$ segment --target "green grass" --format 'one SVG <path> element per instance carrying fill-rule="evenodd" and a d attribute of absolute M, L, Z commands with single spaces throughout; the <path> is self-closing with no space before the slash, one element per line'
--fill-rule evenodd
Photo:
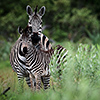
<path fill-rule="evenodd" d="M 63 62 L 61 66 L 62 72 L 61 80 L 60 78 L 59 80 L 58 69 L 56 69 L 57 64 L 55 62 L 56 56 L 54 56 L 51 60 L 52 63 L 51 68 L 51 81 L 50 79 L 51 88 L 45 91 L 42 88 L 41 90 L 36 92 L 32 91 L 28 87 L 25 81 L 24 85 L 24 91 L 21 93 L 18 92 L 18 83 L 16 73 L 12 71 L 12 69 L 10 66 L 9 61 L 3 62 L 1 62 L 0 69 L 0 93 L 2 93 L 2 91 L 9 87 L 11 87 L 11 88 L 7 93 L 7 97 L 3 96 L 0 96 L 0 100 L 99 100 L 100 98 L 100 58 L 100 47 L 98 44 L 97 46 L 84 44 L 77 45 L 69 43 L 61 43 L 69 50 L 67 58 L 66 56 L 67 62 L 68 63 L 64 65 Z M 75 47 L 76 46 L 78 47 Z"/>
<path fill-rule="evenodd" d="M 11 68 L 10 65 L 10 61 L 8 60 L 4 61 L 6 60 L 2 60 L 1 62 L 0 60 L 0 69 L 9 68 L 7 67 Z"/>

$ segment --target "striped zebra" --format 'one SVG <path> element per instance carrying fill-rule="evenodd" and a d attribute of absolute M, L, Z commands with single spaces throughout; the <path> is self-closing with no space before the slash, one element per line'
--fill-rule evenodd
<path fill-rule="evenodd" d="M 47 51 L 51 49 L 52 49 L 51 43 L 50 42 L 48 38 L 43 34 L 42 33 L 42 18 L 45 13 L 45 8 L 43 5 L 40 9 L 38 13 L 37 6 L 36 7 L 34 11 L 34 13 L 32 9 L 29 5 L 26 7 L 27 14 L 29 15 L 28 27 L 29 26 L 33 27 L 32 28 L 32 32 L 34 33 L 34 32 L 39 34 L 40 36 L 41 38 L 42 36 L 41 41 L 41 45 L 42 45 L 41 49 L 45 50 L 43 51 Z M 61 59 L 65 57 L 66 56 L 68 51 L 63 47 L 59 45 L 58 44 L 55 48 L 57 51 L 58 57 L 57 64 L 58 62 L 60 66 L 60 59 Z M 66 52 L 64 53 L 63 54 L 62 58 L 61 58 L 59 54 L 61 54 L 61 50 L 62 51 Z M 48 48 L 46 45 L 48 45 L 49 44 Z"/>
<path fill-rule="evenodd" d="M 40 38 L 37 33 L 32 33 L 32 28 L 27 26 L 23 31 L 19 26 L 19 32 L 21 35 L 17 41 L 16 42 L 11 51 L 10 58 L 10 62 L 12 67 L 15 72 L 17 72 L 17 74 L 19 82 L 24 79 L 25 76 L 26 80 L 26 81 L 30 88 L 31 87 L 33 89 L 39 90 L 41 87 L 41 82 L 43 83 L 44 87 L 44 89 L 48 89 L 46 88 L 50 87 L 49 80 L 50 82 L 50 65 L 49 67 L 50 59 L 51 57 L 54 52 L 54 49 L 52 49 L 50 42 L 48 44 L 49 39 L 44 35 L 42 33 Z M 59 54 L 58 57 L 57 63 L 60 63 L 60 55 L 61 51 L 65 50 L 62 46 L 58 45 L 56 51 L 57 49 L 57 54 Z M 47 48 L 45 49 L 41 48 L 43 47 Z M 65 58 L 65 55 L 64 56 Z"/>
<path fill-rule="evenodd" d="M 47 53 L 50 58 L 48 60 L 48 64 L 49 62 L 50 64 L 50 60 L 51 56 L 54 54 L 54 51 L 57 51 L 57 59 L 56 63 L 60 63 L 58 64 L 59 66 L 56 67 L 59 68 L 59 74 L 61 72 L 60 67 L 60 64 L 63 58 L 63 61 L 66 56 L 68 51 L 63 47 L 59 45 L 56 46 L 55 49 L 52 49 L 52 48 L 51 44 L 49 40 L 46 36 L 42 34 L 42 19 L 41 19 L 45 12 L 45 7 L 44 6 L 40 8 L 39 12 L 37 12 L 37 5 L 36 7 L 34 12 L 33 12 L 31 7 L 28 5 L 26 8 L 27 14 L 29 15 L 29 19 L 28 26 L 31 26 L 32 27 L 32 31 L 33 33 L 37 33 L 37 34 L 41 35 L 41 43 L 40 43 L 42 47 L 41 46 L 41 50 L 45 51 L 42 53 L 44 53 L 43 57 L 44 55 L 45 57 L 45 53 L 44 52 L 48 52 Z M 50 49 L 52 51 L 53 52 L 49 54 Z M 48 81 L 46 80 L 42 79 L 45 81 Z M 49 64 L 46 65 L 48 66 Z M 31 64 L 30 65 L 31 67 Z"/>
<path fill-rule="evenodd" d="M 37 90 L 40 89 L 41 85 L 39 85 L 41 82 L 42 80 L 44 87 L 44 89 L 47 89 L 50 85 L 49 86 L 50 77 L 49 66 L 50 56 L 52 53 L 51 44 L 50 44 L 47 42 L 47 44 L 45 44 L 45 40 L 46 41 L 48 41 L 48 39 L 45 35 L 41 34 L 41 36 L 36 33 L 32 33 L 32 28 L 28 26 L 23 30 L 20 26 L 18 29 L 18 30 L 20 34 L 20 35 L 19 39 L 18 39 L 13 47 L 12 47 L 10 55 L 10 62 L 13 69 L 17 74 L 19 82 L 22 81 L 23 81 L 24 77 L 26 78 L 26 81 L 29 87 L 34 87 L 32 88 Z M 45 49 L 45 51 L 42 47 L 44 44 Z M 36 79 L 40 79 L 38 84 L 38 80 Z M 45 38 L 45 39 L 44 41 L 44 36 Z M 43 45 L 42 43 L 40 42 L 43 42 Z M 37 77 L 36 75 L 37 75 L 39 76 Z M 39 73 L 37 74 L 35 73 Z M 47 50 L 49 51 L 46 51 Z"/>
<path fill-rule="evenodd" d="M 19 85 L 22 85 L 21 87 L 23 87 L 23 84 L 24 76 L 26 79 L 26 81 L 29 87 L 31 87 L 30 78 L 29 79 L 29 74 L 26 68 L 26 62 L 25 53 L 27 52 L 26 45 L 30 43 L 30 45 L 34 45 L 29 41 L 31 41 L 31 37 L 32 29 L 31 27 L 27 28 L 26 29 L 22 31 L 20 26 L 18 29 L 18 30 L 20 34 L 20 36 L 14 45 L 11 50 L 10 57 L 10 63 L 13 69 L 17 74 L 18 79 L 19 83 L 23 82 L 22 83 L 22 84 Z M 27 31 L 27 37 L 26 35 L 25 31 L 26 33 Z M 21 33 L 24 32 L 23 34 Z"/>
<path fill-rule="evenodd" d="M 29 5 L 26 7 L 26 11 L 29 16 L 28 26 L 31 26 L 32 28 L 32 32 L 35 32 L 42 33 L 42 17 L 45 13 L 45 7 L 43 6 L 41 7 L 38 13 L 37 12 L 37 5 L 36 7 L 34 11 L 34 13 L 32 9 Z"/>
<path fill-rule="evenodd" d="M 46 36 L 42 34 L 42 19 L 41 19 L 45 12 L 45 7 L 44 6 L 40 8 L 39 12 L 37 14 L 37 5 L 34 12 L 32 10 L 30 6 L 28 5 L 26 8 L 27 13 L 29 16 L 28 26 L 31 26 L 32 27 L 32 31 L 33 33 L 37 33 L 39 37 L 40 34 L 41 39 L 41 43 L 40 41 L 41 46 L 41 50 L 42 52 L 43 50 L 42 55 L 44 59 L 46 55 L 51 56 L 51 54 L 49 54 L 49 52 L 52 48 L 51 49 L 51 44 Z M 50 78 L 50 75 L 49 74 L 47 78 L 47 76 L 45 77 L 46 76 L 42 77 L 41 78 L 44 85 L 44 89 L 48 88 L 46 87 L 51 85 L 49 85 Z M 46 66 L 49 66 L 49 62 L 47 62 L 51 60 L 44 60 L 46 61 L 44 62 Z M 50 59 L 50 57 L 48 58 Z M 46 53 L 43 53 L 44 52 Z"/>
<path fill-rule="evenodd" d="M 43 83 L 44 87 L 44 89 L 48 89 L 46 88 L 50 87 L 49 80 L 50 82 L 50 67 L 49 65 L 51 56 L 55 53 L 54 52 L 55 49 L 52 49 L 50 42 L 48 43 L 49 40 L 45 35 L 41 34 L 41 36 L 36 33 L 34 33 L 30 31 L 28 31 L 32 28 L 30 27 L 26 27 L 22 32 L 21 30 L 23 29 L 20 29 L 19 33 L 23 35 L 21 36 L 25 38 L 22 38 L 22 42 L 23 41 L 21 46 L 21 50 L 24 55 L 24 56 L 26 60 L 25 59 L 26 63 L 25 61 L 25 67 L 28 73 L 28 76 L 30 80 L 30 84 L 32 89 L 35 90 L 40 90 L 41 86 L 41 82 Z M 57 54 L 57 58 L 58 58 L 56 62 L 60 64 L 61 63 L 60 60 L 65 58 L 67 54 L 66 49 L 59 45 L 56 46 Z M 62 54 L 63 51 L 64 53 L 64 55 L 60 55 Z M 44 46 L 47 49 L 43 49 Z M 61 66 L 57 66 L 58 69 Z M 36 39 L 38 40 L 36 43 Z M 59 70 L 60 72 L 60 69 Z"/>

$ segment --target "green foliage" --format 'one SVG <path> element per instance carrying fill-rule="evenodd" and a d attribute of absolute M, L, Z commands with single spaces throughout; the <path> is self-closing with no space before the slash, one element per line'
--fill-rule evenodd
<path fill-rule="evenodd" d="M 1 49 L 0 47 L 0 61 L 4 61 L 9 59 L 10 50 L 11 46 L 11 43 L 10 42 L 2 41 L 2 43 L 0 45 Z"/>
<path fill-rule="evenodd" d="M 100 34 L 97 32 L 93 32 L 93 34 L 91 34 L 87 29 L 87 32 L 89 36 L 92 41 L 93 44 L 100 44 Z"/>
<path fill-rule="evenodd" d="M 17 32 L 17 30 L 18 26 L 22 26 L 23 28 L 24 24 L 26 27 L 27 23 L 26 17 L 27 19 L 26 15 L 27 17 L 25 10 L 23 10 L 23 8 L 19 5 L 13 4 L 15 5 L 11 5 L 13 6 L 11 7 L 9 12 L 7 13 L 3 12 L 6 14 L 3 16 L 1 16 L 0 20 L 1 24 L 0 25 L 1 33 L 0 34 L 2 35 L 7 39 L 5 40 L 9 40 L 10 37 L 10 41 L 13 41 L 18 37 Z M 14 38 L 15 36 L 16 38 Z"/>
<path fill-rule="evenodd" d="M 55 34 L 53 37 L 54 40 L 59 41 L 63 41 L 61 40 L 67 38 L 67 33 L 62 30 L 59 28 L 57 28 L 54 34 Z M 61 38 L 63 39 L 60 39 Z"/>
<path fill-rule="evenodd" d="M 94 94 L 99 92 L 97 91 L 100 91 L 99 87 L 100 81 L 100 61 L 100 47 L 98 44 L 96 48 L 94 45 L 86 45 L 80 44 L 78 48 L 77 53 L 73 55 L 69 50 L 69 52 L 67 57 L 66 58 L 67 60 L 67 64 L 61 63 L 63 64 L 59 67 L 61 68 L 63 72 L 62 71 L 61 79 L 59 79 L 59 76 L 57 66 L 58 66 L 55 61 L 56 61 L 57 57 L 55 56 L 54 55 L 52 59 L 51 60 L 50 67 L 51 65 L 51 72 L 52 78 L 53 88 L 56 92 L 56 94 L 59 90 L 59 100 L 63 100 L 64 98 L 72 100 L 74 99 L 75 100 L 90 100 L 94 98 L 96 99 L 100 99 L 98 98 L 100 97 Z"/>
<path fill-rule="evenodd" d="M 3 96 L 0 96 L 0 100 L 4 99 L 5 100 L 33 100 L 31 99 L 38 100 L 78 100 L 95 100 L 93 99 L 99 100 L 100 98 L 100 94 L 99 96 L 100 90 L 100 50 L 100 45 L 94 46 L 95 45 L 79 44 L 77 51 L 74 44 L 68 43 L 64 46 L 66 46 L 68 50 L 68 56 L 66 57 L 67 63 L 61 63 L 62 74 L 59 80 L 59 76 L 56 62 L 55 62 L 57 58 L 56 51 L 51 60 L 50 67 L 51 65 L 51 81 L 50 79 L 51 88 L 45 91 L 41 89 L 40 91 L 36 91 L 36 92 L 31 91 L 26 84 L 24 84 L 24 88 L 22 93 L 21 93 L 17 91 L 18 89 L 19 88 L 17 78 L 15 73 L 11 71 L 11 68 L 8 69 L 6 68 L 0 70 L 0 93 L 8 87 L 11 87 L 11 91 L 10 89 L 6 94 L 7 94 L 7 97 Z M 76 53 L 75 51 L 76 49 Z"/>
<path fill-rule="evenodd" d="M 94 83 L 99 81 L 100 75 L 97 73 L 100 73 L 100 67 L 99 69 L 100 64 L 99 59 L 99 53 L 96 47 L 92 45 L 91 46 L 87 45 L 84 45 L 80 44 L 78 50 L 78 52 L 76 54 L 74 60 L 75 58 L 75 66 L 74 64 L 75 69 L 75 73 L 77 77 L 75 77 L 76 82 L 77 81 L 81 81 L 79 80 L 83 77 L 88 80 L 91 82 L 89 83 L 93 82 Z"/>
<path fill-rule="evenodd" d="M 10 63 L 9 59 L 10 55 L 11 47 L 12 47 L 12 43 L 11 42 L 7 42 L 4 38 L 4 41 L 1 37 L 0 44 L 0 69 L 2 69 L 6 67 L 10 67 L 11 66 Z"/>
<path fill-rule="evenodd" d="M 0 35 L 3 35 L 7 40 L 12 41 L 16 40 L 16 39 L 18 36 L 17 30 L 18 26 L 26 27 L 27 25 L 28 20 L 28 16 L 26 13 L 26 6 L 29 5 L 35 8 L 36 5 L 38 5 L 38 9 L 42 6 L 44 5 L 46 8 L 46 13 L 43 17 L 43 23 L 44 25 L 48 25 L 51 27 L 45 30 L 46 34 L 57 41 L 63 40 L 64 39 L 68 39 L 72 41 L 76 42 L 81 39 L 80 38 L 85 36 L 91 38 L 89 39 L 93 40 L 93 43 L 97 43 L 96 39 L 100 40 L 97 38 L 100 33 L 100 25 L 99 27 L 100 19 L 100 15 L 98 12 L 100 9 L 100 7 L 97 7 L 97 4 L 99 4 L 99 2 L 98 0 L 94 1 L 86 1 L 88 2 L 78 0 L 74 1 L 75 0 L 40 0 L 29 0 L 31 1 L 26 0 L 22 0 L 18 1 L 9 0 L 5 1 L 7 2 L 1 1 L 0 12 Z M 91 36 L 87 33 L 91 33 L 95 38 L 95 41 Z M 93 2 L 95 3 L 92 3 Z M 7 5 L 8 4 L 10 5 Z"/>
<path fill-rule="evenodd" d="M 66 30 L 66 26 L 67 28 L 67 32 L 69 32 L 70 36 L 69 38 L 73 41 L 75 42 L 79 40 L 82 36 L 88 36 L 87 29 L 91 34 L 99 32 L 100 29 L 98 19 L 97 21 L 97 17 L 91 14 L 91 10 L 90 10 L 86 8 L 79 9 L 75 8 L 73 9 L 72 10 L 72 16 L 69 15 L 69 13 L 64 16 L 63 17 L 62 19 L 58 19 L 60 22 L 61 23 L 63 24 L 63 30 Z"/>
<path fill-rule="evenodd" d="M 1 60 L 0 63 L 0 69 L 6 68 L 7 66 L 7 68 L 11 66 L 10 63 L 9 59 L 8 61 L 8 55 L 6 59 L 7 60 Z"/>
<path fill-rule="evenodd" d="M 100 51 L 99 52 L 100 47 L 98 44 L 97 48 L 93 45 L 84 45 L 80 44 L 77 51 L 74 56 L 71 54 L 67 54 L 69 55 L 65 58 L 67 59 L 67 64 L 64 65 L 64 63 L 62 63 L 61 69 L 66 72 L 62 72 L 66 75 L 67 78 L 67 73 L 70 72 L 74 73 L 73 74 L 73 81 L 78 82 L 80 82 L 82 78 L 84 78 L 90 82 L 90 83 L 93 82 L 93 83 L 98 82 L 100 77 L 99 72 L 100 74 L 100 67 L 99 69 L 100 64 L 99 59 L 100 61 L 100 55 L 99 57 Z M 50 65 L 51 67 L 51 71 L 53 78 L 54 76 L 54 80 L 56 79 L 55 77 L 57 77 L 57 73 L 59 69 L 58 70 L 56 66 L 58 66 L 55 61 L 56 61 L 57 57 L 54 55 L 51 60 L 51 64 Z"/>

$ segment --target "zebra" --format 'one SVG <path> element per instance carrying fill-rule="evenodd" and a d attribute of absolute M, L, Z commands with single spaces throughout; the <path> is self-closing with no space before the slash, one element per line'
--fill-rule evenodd
<path fill-rule="evenodd" d="M 46 89 L 50 86 L 49 83 L 50 79 L 49 64 L 48 66 L 50 59 L 49 61 L 52 49 L 50 47 L 52 46 L 47 42 L 47 44 L 45 44 L 44 41 L 49 41 L 48 40 L 48 38 L 43 35 L 42 33 L 40 38 L 37 33 L 32 33 L 32 28 L 28 26 L 23 30 L 20 26 L 18 29 L 19 34 L 20 32 L 20 36 L 19 38 L 16 42 L 14 46 L 12 47 L 10 55 L 10 62 L 13 69 L 17 74 L 19 82 L 22 81 L 23 81 L 24 77 L 26 78 L 26 81 L 29 87 L 33 87 L 33 89 L 40 89 L 41 85 L 37 85 L 38 84 L 36 80 L 37 79 L 36 74 L 35 76 L 33 70 L 36 70 L 37 73 L 38 71 L 41 77 L 37 77 L 40 78 L 43 83 L 44 87 L 44 89 Z M 40 67 L 41 70 L 37 71 L 37 69 L 35 69 L 35 66 Z M 43 44 L 45 48 L 46 48 L 45 50 L 43 49 L 41 43 L 39 42 L 43 42 L 44 44 Z M 45 40 L 41 38 L 44 38 L 45 37 Z M 33 57 L 35 56 L 36 58 Z M 32 63 L 32 67 L 31 65 Z M 40 84 L 40 80 L 39 83 Z M 49 51 L 46 51 L 47 50 Z"/>
<path fill-rule="evenodd" d="M 26 8 L 27 13 L 29 16 L 28 26 L 31 26 L 32 28 L 32 32 L 34 33 L 38 33 L 39 36 L 40 34 L 41 40 L 41 49 L 42 51 L 47 52 L 52 49 L 51 44 L 47 37 L 43 34 L 42 33 L 42 17 L 45 13 L 45 6 L 42 6 L 37 14 L 37 5 L 36 7 L 34 12 L 33 12 L 31 7 L 28 5 Z M 46 81 L 49 87 L 49 82 L 47 82 L 47 80 L 50 80 L 49 74 L 47 78 L 47 75 L 46 77 L 42 77 L 42 80 L 44 84 L 44 88 L 45 90 L 47 87 L 47 85 L 45 85 L 46 83 Z M 45 58 L 45 52 L 44 55 L 43 55 Z M 50 57 L 50 54 L 49 55 Z"/>
<path fill-rule="evenodd" d="M 42 17 L 45 13 L 45 6 L 42 6 L 37 14 L 37 7 L 39 6 L 36 6 L 35 11 L 34 9 L 34 13 L 32 9 L 29 5 L 26 7 L 26 11 L 29 16 L 28 26 L 31 26 L 32 28 L 32 32 L 35 32 L 42 33 Z"/>
<path fill-rule="evenodd" d="M 26 62 L 25 53 L 27 52 L 26 48 L 26 44 L 29 43 L 31 43 L 30 45 L 33 45 L 30 41 L 31 41 L 31 33 L 32 29 L 33 28 L 29 27 L 24 30 L 21 30 L 21 27 L 18 27 L 18 31 L 20 34 L 20 36 L 12 48 L 10 54 L 10 63 L 13 69 L 17 74 L 18 79 L 19 83 L 22 83 L 20 84 L 22 88 L 23 86 L 23 81 L 25 76 L 26 80 L 26 84 L 27 83 L 30 88 L 31 86 L 31 84 L 29 74 L 27 70 L 26 69 Z M 27 32 L 27 36 L 26 36 L 25 32 Z M 24 32 L 23 34 L 21 33 Z"/>
<path fill-rule="evenodd" d="M 36 7 L 34 11 L 34 13 L 32 9 L 29 5 L 26 7 L 26 11 L 29 16 L 28 26 L 31 26 L 32 28 L 32 32 L 39 33 L 37 34 L 41 35 L 42 39 L 41 37 L 41 43 L 42 47 L 41 47 L 44 51 L 48 51 L 48 50 L 52 49 L 52 46 L 49 39 L 45 39 L 48 38 L 43 34 L 42 33 L 42 18 L 45 13 L 45 8 L 46 10 L 45 6 L 43 6 L 39 9 L 39 13 L 37 10 L 37 5 Z M 57 64 L 58 62 L 60 66 L 60 61 L 61 57 L 59 57 L 59 55 L 63 49 L 64 53 L 65 52 L 62 57 L 63 58 L 66 56 L 68 51 L 63 47 L 61 45 L 57 45 L 54 50 L 56 49 L 57 51 L 58 57 Z M 48 48 L 46 48 L 46 44 L 49 44 Z"/>
<path fill-rule="evenodd" d="M 36 6 L 34 11 L 34 13 L 32 9 L 29 5 L 26 7 L 26 11 L 29 16 L 28 25 L 28 26 L 32 27 L 32 31 L 33 33 L 37 33 L 38 35 L 39 36 L 44 38 L 41 38 L 41 41 L 42 41 L 46 40 L 44 41 L 48 40 L 47 43 L 50 45 L 50 47 L 49 45 L 47 49 L 46 47 L 46 43 L 45 45 L 46 42 L 43 42 L 43 44 L 40 45 L 42 45 L 42 49 L 46 51 L 49 51 L 47 50 L 51 49 L 51 45 L 52 44 L 48 42 L 50 42 L 47 38 L 43 33 L 42 35 L 42 18 L 45 13 L 45 8 L 46 10 L 45 6 L 42 6 L 37 13 L 37 7 L 39 6 Z M 33 38 L 33 40 L 34 40 L 34 39 Z M 41 42 L 41 43 L 42 43 L 42 42 Z"/>
<path fill-rule="evenodd" d="M 29 27 L 27 27 L 23 30 L 24 29 L 19 29 L 24 31 L 20 31 L 18 32 L 22 34 L 22 38 L 24 35 L 24 39 L 26 36 L 26 40 L 27 38 L 31 38 L 28 40 L 30 40 L 29 42 L 25 43 L 27 41 L 23 40 L 23 44 L 21 48 L 23 53 L 24 53 L 24 57 L 26 58 L 26 63 L 25 61 L 26 65 L 25 63 L 26 67 L 25 65 L 27 72 L 28 72 L 30 81 L 31 87 L 34 91 L 34 89 L 36 90 L 40 90 L 41 86 L 41 82 L 43 83 L 44 87 L 44 89 L 48 89 L 46 88 L 50 87 L 50 67 L 49 65 L 51 56 L 54 54 L 54 49 L 52 49 L 51 44 L 49 41 L 48 43 L 49 39 L 44 35 L 42 33 L 40 38 L 37 33 L 32 33 L 34 32 L 28 33 L 30 31 L 26 31 L 32 28 Z M 67 53 L 66 50 L 66 49 L 59 45 L 56 46 L 57 54 L 57 58 L 58 58 L 56 62 L 60 64 L 61 63 L 60 60 L 65 58 Z M 45 46 L 46 50 L 42 48 L 43 46 L 41 45 L 45 45 L 44 48 Z M 61 56 L 62 52 L 64 52 L 64 55 Z M 36 43 L 36 39 L 38 40 Z M 23 51 L 24 49 L 25 47 L 25 51 Z M 59 66 L 56 67 L 59 68 Z M 30 36 L 31 33 L 31 37 Z M 45 40 L 44 38 L 45 36 Z M 38 48 L 37 46 L 38 44 Z"/>
<path fill-rule="evenodd" d="M 41 80 L 44 86 L 44 89 L 48 89 L 46 88 L 50 87 L 50 65 L 49 67 L 50 59 L 51 57 L 54 52 L 54 48 L 53 50 L 49 41 L 48 43 L 49 39 L 44 35 L 42 33 L 40 38 L 37 33 L 33 33 L 31 27 L 27 26 L 24 30 L 19 27 L 18 30 L 21 36 L 19 38 L 16 42 L 12 49 L 11 48 L 10 61 L 11 65 L 14 71 L 18 73 L 17 74 L 19 82 L 20 82 L 21 79 L 23 82 L 24 77 L 26 77 L 26 81 L 29 87 L 30 87 L 34 90 L 35 88 L 35 90 L 39 90 L 41 87 Z M 59 53 L 63 50 L 64 50 L 62 46 L 61 48 L 60 44 L 58 47 L 57 45 L 57 54 L 61 54 Z M 60 56 L 58 55 L 58 59 L 57 63 L 59 63 L 59 58 Z M 41 45 L 46 45 L 44 46 L 46 49 L 41 48 L 44 47 Z"/>
<path fill-rule="evenodd" d="M 33 27 L 32 28 L 32 32 L 34 33 L 34 32 L 40 35 L 41 35 L 41 45 L 42 47 L 40 48 L 47 52 L 50 50 L 52 50 L 52 53 L 49 54 L 50 59 L 51 57 L 54 53 L 54 51 L 57 51 L 57 59 L 56 63 L 59 63 L 59 66 L 56 67 L 59 68 L 60 68 L 60 66 L 62 60 L 60 59 L 64 59 L 67 55 L 68 51 L 63 47 L 61 45 L 57 45 L 54 49 L 52 47 L 49 39 L 46 39 L 46 36 L 42 34 L 42 18 L 45 13 L 45 8 L 43 5 L 40 9 L 38 13 L 37 10 L 37 5 L 36 7 L 34 13 L 32 9 L 29 5 L 26 7 L 27 14 L 29 15 L 28 27 L 29 26 Z M 49 44 L 47 48 L 46 44 Z M 62 71 L 59 69 L 59 73 Z M 50 62 L 49 60 L 48 62 Z"/>

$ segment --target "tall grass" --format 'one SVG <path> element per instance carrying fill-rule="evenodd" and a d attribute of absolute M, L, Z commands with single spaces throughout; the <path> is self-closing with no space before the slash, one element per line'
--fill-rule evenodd
<path fill-rule="evenodd" d="M 55 68 L 56 64 L 55 63 L 55 58 L 54 56 L 51 60 L 51 72 L 53 80 L 54 83 L 57 84 L 52 87 L 58 92 L 59 90 L 59 94 L 60 96 L 58 100 L 68 100 L 66 99 L 75 100 L 90 100 L 96 98 L 94 99 L 99 99 L 100 97 L 98 93 L 100 92 L 100 47 L 98 44 L 96 48 L 94 45 L 86 45 L 80 44 L 77 51 L 74 55 L 70 52 L 72 50 L 69 50 L 68 56 L 65 58 L 67 59 L 67 63 L 65 66 L 63 63 L 61 67 L 62 71 L 62 75 L 60 80 L 58 73 L 57 75 L 58 69 Z"/>
<path fill-rule="evenodd" d="M 16 76 L 17 75 L 12 72 L 11 71 L 11 67 L 8 71 L 7 69 L 2 72 L 2 75 L 5 75 L 5 79 L 11 78 L 5 82 L 7 82 L 6 86 L 6 89 L 9 85 L 11 88 L 11 90 L 7 92 L 7 97 L 3 96 L 0 96 L 0 100 L 39 100 L 95 100 L 93 99 L 98 100 L 100 99 L 100 94 L 99 96 L 100 90 L 100 47 L 98 44 L 97 46 L 84 44 L 80 44 L 76 52 L 73 53 L 74 49 L 73 45 L 68 44 L 70 45 L 68 46 L 67 44 L 68 50 L 68 55 L 66 58 L 67 62 L 66 64 L 62 63 L 60 68 L 62 69 L 62 74 L 59 79 L 59 76 L 57 66 L 56 61 L 55 63 L 56 56 L 53 56 L 51 60 L 50 67 L 51 65 L 51 78 L 50 82 L 51 86 L 50 89 L 49 89 L 45 91 L 42 89 L 38 92 L 34 92 L 29 89 L 25 83 L 24 88 L 24 92 L 22 93 L 17 92 L 18 84 Z M 4 80 L 2 81 L 0 77 L 0 92 L 2 92 L 5 88 L 3 88 L 3 84 Z"/>

